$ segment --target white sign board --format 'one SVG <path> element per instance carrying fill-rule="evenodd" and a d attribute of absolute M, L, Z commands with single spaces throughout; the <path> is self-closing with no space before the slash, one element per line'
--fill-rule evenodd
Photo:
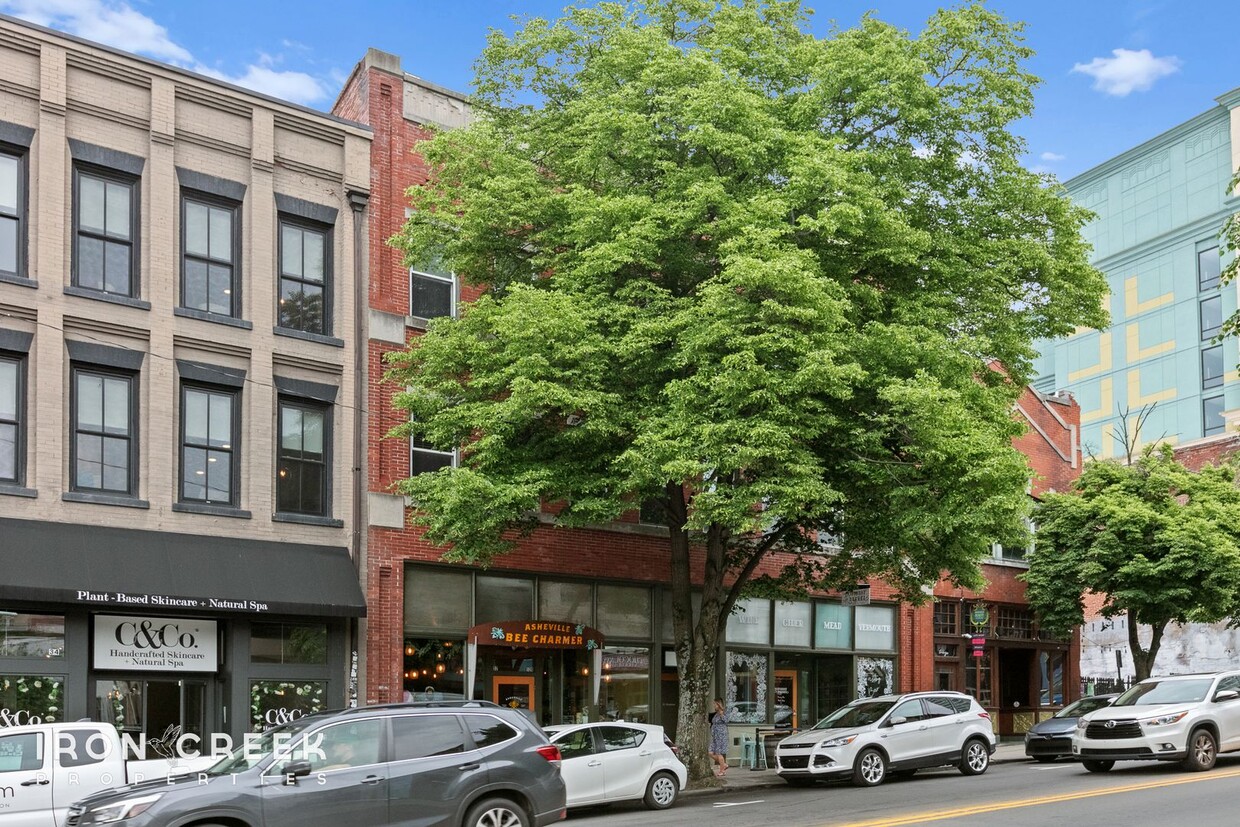
<path fill-rule="evenodd" d="M 114 616 L 97 615 L 94 619 L 94 668 L 152 671 L 216 672 L 218 664 L 218 641 L 216 620 Z"/>
<path fill-rule="evenodd" d="M 841 601 L 842 605 L 851 606 L 870 605 L 870 588 L 865 588 L 849 591 L 841 592 Z"/>

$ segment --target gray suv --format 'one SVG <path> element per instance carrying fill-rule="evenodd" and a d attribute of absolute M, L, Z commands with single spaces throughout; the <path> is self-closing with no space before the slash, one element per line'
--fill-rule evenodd
<path fill-rule="evenodd" d="M 97 793 L 71 806 L 65 827 L 119 823 L 124 827 L 217 827 L 222 824 L 266 827 L 423 824 L 450 827 L 543 827 L 565 816 L 565 788 L 560 776 L 560 751 L 520 712 L 481 702 L 376 706 L 315 714 L 265 732 L 197 776 L 157 780 Z"/>

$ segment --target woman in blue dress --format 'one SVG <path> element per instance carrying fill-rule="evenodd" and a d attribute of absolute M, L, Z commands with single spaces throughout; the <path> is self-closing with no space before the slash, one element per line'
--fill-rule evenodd
<path fill-rule="evenodd" d="M 708 752 L 715 765 L 714 774 L 718 777 L 725 777 L 728 766 L 726 757 L 728 742 L 727 714 L 722 699 L 716 698 L 713 702 L 713 710 L 709 715 L 710 727 L 710 738 Z"/>

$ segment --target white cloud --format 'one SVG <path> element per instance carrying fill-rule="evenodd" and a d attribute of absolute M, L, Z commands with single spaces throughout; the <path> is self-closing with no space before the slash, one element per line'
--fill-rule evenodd
<path fill-rule="evenodd" d="M 268 95 L 301 104 L 313 103 L 328 98 L 327 90 L 319 80 L 306 73 L 275 69 L 276 60 L 267 55 L 261 55 L 259 61 L 246 67 L 241 73 L 231 75 L 198 62 L 189 50 L 174 41 L 164 27 L 151 18 L 135 10 L 123 0 L 0 0 L 0 10 L 34 23 L 127 51 L 148 56 Z"/>
<path fill-rule="evenodd" d="M 1155 57 L 1147 48 L 1137 51 L 1119 48 L 1112 50 L 1112 58 L 1095 58 L 1088 64 L 1077 63 L 1071 71 L 1086 74 L 1094 78 L 1093 88 L 1109 95 L 1124 97 L 1134 91 L 1148 91 L 1158 79 L 1179 71 L 1181 61 L 1176 57 Z"/>
<path fill-rule="evenodd" d="M 1039 156 L 1041 160 L 1049 162 L 1056 162 L 1064 160 L 1066 156 L 1053 152 L 1044 152 Z"/>

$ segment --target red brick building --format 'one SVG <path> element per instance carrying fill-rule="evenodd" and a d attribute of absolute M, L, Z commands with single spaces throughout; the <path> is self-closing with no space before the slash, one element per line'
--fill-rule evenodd
<path fill-rule="evenodd" d="M 678 694 L 671 628 L 666 528 L 632 519 L 588 530 L 541 529 L 486 571 L 440 563 L 440 550 L 422 541 L 418 531 L 407 527 L 407 504 L 390 486 L 413 473 L 441 467 L 455 457 L 383 436 L 403 420 L 390 402 L 397 388 L 381 383 L 383 354 L 401 348 L 434 316 L 450 314 L 465 296 L 453 276 L 431 266 L 408 268 L 386 242 L 406 220 L 405 190 L 426 181 L 427 169 L 412 148 L 435 127 L 452 128 L 467 123 L 471 114 L 462 96 L 403 72 L 398 57 L 372 49 L 354 70 L 332 111 L 373 128 L 369 241 L 368 500 L 363 576 L 370 610 L 361 631 L 361 699 L 368 704 L 461 693 L 530 707 L 544 723 L 600 716 L 674 724 Z M 719 687 L 741 724 L 806 724 L 859 694 L 939 687 L 973 690 L 995 709 L 1023 710 L 1064 701 L 1067 644 L 1038 641 L 1023 603 L 1020 556 L 999 552 L 986 569 L 990 584 L 982 596 L 935 589 L 942 602 L 915 609 L 897 604 L 883 583 L 872 584 L 869 606 L 846 606 L 837 595 L 790 603 L 750 600 L 730 619 L 720 655 Z M 1038 473 L 1033 492 L 1064 486 L 1079 469 L 1079 410 L 1069 397 L 1045 397 L 1028 389 L 1017 410 L 1032 426 L 1020 444 Z M 968 657 L 961 636 L 972 608 L 987 608 L 996 634 L 987 638 L 984 658 Z M 564 641 L 603 640 L 598 651 Z M 939 606 L 955 612 L 954 626 Z"/>

